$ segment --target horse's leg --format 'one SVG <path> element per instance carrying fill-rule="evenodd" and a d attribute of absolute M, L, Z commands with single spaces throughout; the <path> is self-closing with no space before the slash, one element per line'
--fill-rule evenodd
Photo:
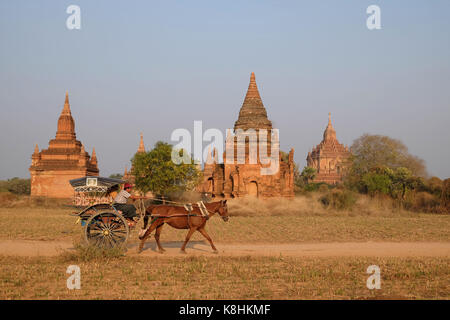
<path fill-rule="evenodd" d="M 156 228 L 155 234 L 155 238 L 158 248 L 161 254 L 162 253 L 166 251 L 162 248 L 162 247 L 159 240 L 160 239 L 160 235 L 162 228 L 164 224 L 164 223 L 160 225 Z"/>
<path fill-rule="evenodd" d="M 145 214 L 143 220 L 144 224 L 143 229 L 146 229 L 148 224 L 148 222 L 150 215 L 146 213 Z"/>
<path fill-rule="evenodd" d="M 144 224 L 140 231 L 138 235 L 139 239 L 142 239 L 144 235 L 147 230 L 148 225 L 148 221 L 152 216 L 152 211 L 154 208 L 153 206 L 149 206 L 145 211 L 144 213 L 143 222 Z"/>
<path fill-rule="evenodd" d="M 191 227 L 189 230 L 184 242 L 180 250 L 182 253 L 186 253 L 185 248 L 189 240 L 192 235 L 196 230 L 198 228 L 194 227 Z"/>
<path fill-rule="evenodd" d="M 141 239 L 141 241 L 138 249 L 138 253 L 142 252 L 144 245 L 145 241 L 147 238 L 156 227 L 164 222 L 157 220 L 155 220 L 148 229 L 145 233 L 144 235 Z"/>
<path fill-rule="evenodd" d="M 211 238 L 208 234 L 204 228 L 204 227 L 197 229 L 209 242 L 211 246 L 214 251 L 214 253 L 218 253 L 218 251 L 216 247 L 215 247 Z"/>
<path fill-rule="evenodd" d="M 148 221 L 150 216 L 146 213 L 144 216 L 143 220 L 144 224 L 144 225 L 141 229 L 138 235 L 138 238 L 141 239 L 144 237 L 145 233 L 147 230 Z"/>

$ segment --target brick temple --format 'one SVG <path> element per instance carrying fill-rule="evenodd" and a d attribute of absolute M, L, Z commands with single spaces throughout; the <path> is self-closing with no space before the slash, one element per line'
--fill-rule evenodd
<path fill-rule="evenodd" d="M 308 153 L 307 159 L 307 166 L 310 167 L 315 168 L 317 172 L 314 182 L 324 182 L 330 184 L 336 184 L 341 182 L 347 166 L 347 161 L 350 155 L 349 147 L 340 144 L 336 137 L 336 132 L 332 125 L 330 112 L 329 114 L 328 124 L 323 135 L 323 140 Z"/>
<path fill-rule="evenodd" d="M 31 176 L 31 196 L 41 196 L 53 198 L 71 198 L 73 195 L 73 190 L 68 180 L 85 176 L 98 176 L 99 172 L 96 154 L 94 148 L 91 157 L 80 141 L 76 139 L 75 127 L 75 123 L 71 113 L 68 94 L 66 94 L 64 106 L 58 121 L 56 137 L 49 141 L 49 148 L 39 151 L 37 143 L 32 158 L 32 163 L 29 169 Z"/>
<path fill-rule="evenodd" d="M 270 157 L 272 143 L 279 143 L 270 133 L 272 129 L 272 123 L 269 119 L 258 90 L 254 73 L 251 73 L 250 82 L 244 101 L 240 110 L 238 119 L 235 123 L 233 136 L 228 130 L 226 141 L 226 150 L 223 155 L 224 163 L 218 163 L 218 155 L 216 150 L 210 151 L 203 172 L 203 182 L 199 188 L 200 191 L 213 197 L 228 198 L 251 196 L 262 198 L 279 197 L 294 197 L 294 149 L 290 151 L 288 156 L 282 158 L 281 151 L 278 155 L 279 168 L 275 174 L 261 175 L 261 168 L 268 168 L 267 164 L 261 164 L 260 146 L 263 142 Z M 237 133 L 240 129 L 245 131 L 253 128 L 257 134 L 256 164 L 249 161 L 250 155 L 249 139 L 238 142 Z M 245 163 L 237 163 L 237 149 L 245 150 Z M 266 141 L 260 141 L 259 131 L 264 128 L 268 132 Z M 230 150 L 234 150 L 233 154 L 226 154 Z M 226 161 L 233 159 L 235 161 Z"/>

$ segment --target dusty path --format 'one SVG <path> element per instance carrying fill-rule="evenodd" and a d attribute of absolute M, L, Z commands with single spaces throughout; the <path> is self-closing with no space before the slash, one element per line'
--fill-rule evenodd
<path fill-rule="evenodd" d="M 345 242 L 339 243 L 334 242 L 330 243 L 297 243 L 267 244 L 228 244 L 216 243 L 220 256 L 288 256 L 307 257 L 360 256 L 403 257 L 427 256 L 432 257 L 450 257 L 450 242 Z M 62 250 L 73 250 L 72 242 L 56 241 L 8 240 L 0 240 L 0 255 L 33 256 L 54 256 L 60 254 Z M 214 256 L 208 243 L 193 241 L 187 247 L 187 256 L 198 255 Z M 167 250 L 164 256 L 186 256 L 178 252 L 182 242 L 162 242 L 163 247 Z M 155 250 L 156 244 L 152 241 L 147 243 L 145 249 L 139 256 L 162 256 Z M 136 256 L 136 243 L 130 243 L 127 255 Z"/>

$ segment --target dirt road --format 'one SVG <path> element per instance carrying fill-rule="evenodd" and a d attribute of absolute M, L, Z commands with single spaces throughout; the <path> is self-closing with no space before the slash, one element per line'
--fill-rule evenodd
<path fill-rule="evenodd" d="M 340 243 L 332 242 L 330 243 L 302 243 L 260 244 L 232 244 L 216 243 L 220 256 L 291 256 L 304 257 L 363 256 L 396 257 L 450 257 L 450 242 L 344 242 Z M 0 255 L 33 256 L 54 256 L 60 254 L 62 250 L 73 250 L 72 242 L 56 241 L 7 240 L 0 240 Z M 188 243 L 187 256 L 196 255 L 214 256 L 209 244 L 200 241 Z M 163 247 L 167 250 L 164 256 L 184 256 L 179 251 L 182 242 L 162 242 Z M 162 256 L 156 250 L 155 241 L 149 241 L 140 256 Z M 136 256 L 136 243 L 129 243 L 127 255 Z"/>

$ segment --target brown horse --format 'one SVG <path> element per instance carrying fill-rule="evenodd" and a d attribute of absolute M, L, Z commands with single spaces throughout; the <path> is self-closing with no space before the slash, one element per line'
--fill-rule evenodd
<path fill-rule="evenodd" d="M 145 241 L 150 235 L 152 231 L 156 229 L 155 234 L 155 238 L 158 248 L 161 253 L 165 251 L 162 247 L 159 240 L 161 231 L 164 224 L 167 224 L 177 229 L 190 229 L 180 250 L 182 253 L 186 253 L 185 248 L 190 238 L 195 231 L 199 231 L 209 242 L 215 253 L 217 253 L 217 250 L 205 229 L 206 221 L 216 213 L 220 215 L 224 221 L 228 221 L 228 213 L 227 200 L 215 201 L 217 202 L 206 203 L 205 206 L 209 214 L 207 216 L 203 216 L 198 206 L 193 204 L 193 210 L 189 213 L 183 206 L 159 205 L 155 205 L 149 206 L 146 210 L 146 214 L 144 220 L 144 229 L 146 228 L 149 216 L 151 220 L 150 226 L 143 235 L 139 236 L 140 242 L 138 252 L 142 252 Z"/>

